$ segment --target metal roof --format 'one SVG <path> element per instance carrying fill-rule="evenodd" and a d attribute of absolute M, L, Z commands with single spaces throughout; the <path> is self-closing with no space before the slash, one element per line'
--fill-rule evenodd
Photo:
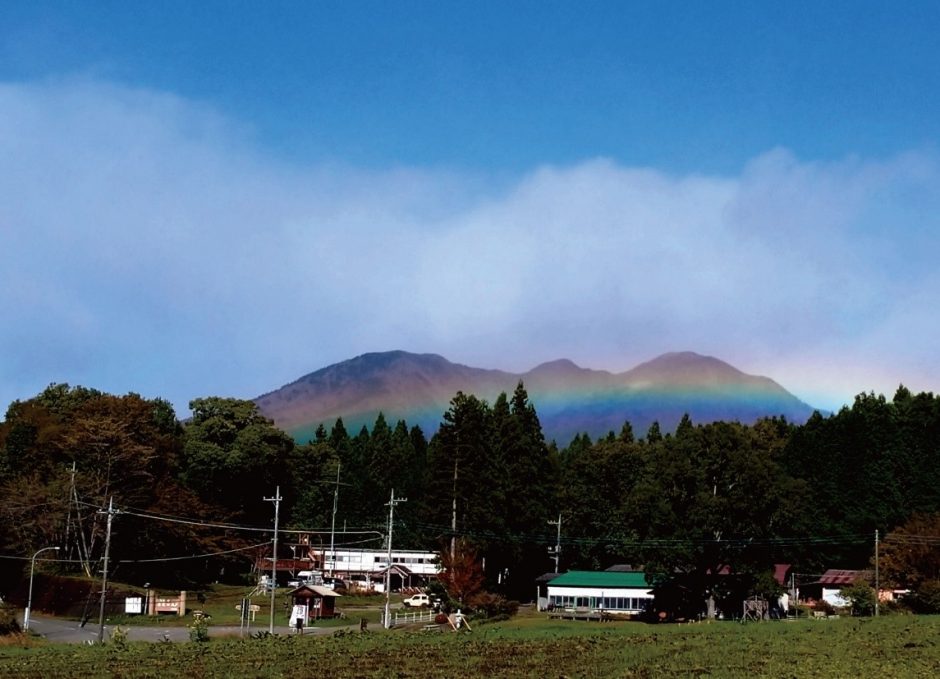
<path fill-rule="evenodd" d="M 870 571 L 852 570 L 829 569 L 819 579 L 817 583 L 833 585 L 850 585 L 859 579 L 863 579 L 870 575 Z"/>
<path fill-rule="evenodd" d="M 597 571 L 569 571 L 551 580 L 548 586 L 585 587 L 634 588 L 650 588 L 644 572 L 619 572 Z"/>
<path fill-rule="evenodd" d="M 322 586 L 304 584 L 292 590 L 287 594 L 291 595 L 295 595 L 303 590 L 307 590 L 316 594 L 321 597 L 340 597 L 341 595 L 326 587 Z"/>

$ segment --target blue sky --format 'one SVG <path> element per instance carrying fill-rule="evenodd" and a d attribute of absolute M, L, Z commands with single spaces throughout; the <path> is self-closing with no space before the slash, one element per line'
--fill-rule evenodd
<path fill-rule="evenodd" d="M 550 3 L 9 2 L 0 21 L 0 292 L 0 403 L 31 396 L 53 380 L 169 398 L 183 415 L 189 398 L 210 394 L 252 397 L 332 362 L 377 349 L 432 351 L 459 362 L 522 371 L 562 355 L 588 367 L 622 370 L 665 351 L 689 349 L 718 356 L 747 371 L 769 375 L 814 405 L 832 409 L 862 390 L 892 392 L 898 383 L 935 391 L 940 387 L 937 338 L 940 95 L 940 5 L 933 3 L 586 2 Z"/>

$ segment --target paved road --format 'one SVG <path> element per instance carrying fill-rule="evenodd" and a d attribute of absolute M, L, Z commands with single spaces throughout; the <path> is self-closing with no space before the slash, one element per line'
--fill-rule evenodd
<path fill-rule="evenodd" d="M 76 621 L 33 615 L 30 622 L 30 631 L 56 643 L 87 643 L 97 641 L 99 629 L 98 624 L 90 622 L 83 627 Z M 120 626 L 128 631 L 128 639 L 135 641 L 146 641 L 157 642 L 166 640 L 176 642 L 189 640 L 189 629 L 184 626 Z M 238 637 L 240 631 L 237 626 L 209 626 L 209 637 L 226 636 Z M 358 629 L 358 624 L 345 627 L 310 627 L 305 630 L 304 634 L 330 634 L 340 629 Z M 274 627 L 275 634 L 286 635 L 294 633 L 289 627 Z M 250 633 L 268 630 L 268 626 L 255 624 L 249 629 Z M 113 626 L 105 624 L 104 639 L 109 640 Z"/>

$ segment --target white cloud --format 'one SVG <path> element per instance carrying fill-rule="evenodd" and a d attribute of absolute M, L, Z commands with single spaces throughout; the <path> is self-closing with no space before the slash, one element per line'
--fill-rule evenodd
<path fill-rule="evenodd" d="M 675 176 L 600 159 L 569 167 L 542 167 L 514 180 L 413 167 L 368 172 L 337 166 L 298 166 L 268 156 L 252 142 L 251 131 L 205 107 L 170 95 L 85 81 L 0 85 L 0 308 L 5 324 L 0 337 L 0 403 L 30 396 L 51 381 L 73 381 L 105 389 L 166 396 L 180 406 L 193 397 L 217 392 L 250 397 L 309 371 L 365 351 L 399 348 L 439 352 L 456 361 L 521 370 L 562 355 L 589 366 L 623 369 L 665 350 L 690 349 L 721 356 L 747 370 L 768 374 L 796 392 L 834 401 L 865 389 L 892 390 L 898 381 L 936 390 L 940 378 L 934 339 L 940 323 L 932 308 L 940 283 L 932 273 L 938 254 L 940 172 L 935 155 L 922 151 L 884 160 L 852 158 L 833 163 L 803 162 L 780 148 L 756 158 L 737 177 Z"/>

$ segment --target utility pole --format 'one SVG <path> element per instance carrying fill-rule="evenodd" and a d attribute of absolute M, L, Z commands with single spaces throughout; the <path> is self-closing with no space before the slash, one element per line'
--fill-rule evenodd
<path fill-rule="evenodd" d="M 116 512 L 113 508 L 113 495 L 109 500 L 109 504 L 107 512 L 106 537 L 104 555 L 102 585 L 100 601 L 98 643 L 103 643 L 104 629 L 104 617 L 106 600 L 107 582 L 112 521 L 113 517 Z"/>
<path fill-rule="evenodd" d="M 71 559 L 71 540 L 72 506 L 71 488 L 74 487 L 75 462 L 73 461 L 70 473 L 71 479 L 69 492 L 68 509 L 64 543 L 66 552 L 64 556 L 67 559 Z"/>
<path fill-rule="evenodd" d="M 876 528 L 875 533 L 875 593 L 874 614 L 877 618 L 879 615 L 879 536 L 879 532 Z"/>
<path fill-rule="evenodd" d="M 76 465 L 74 461 L 70 472 L 71 497 L 75 504 L 76 514 L 76 525 L 80 540 L 77 543 L 80 563 L 87 577 L 91 578 L 92 574 L 90 563 L 89 550 L 85 540 L 84 530 L 82 526 L 82 519 L 80 505 L 75 484 Z"/>
<path fill-rule="evenodd" d="M 393 519 L 394 507 L 400 503 L 407 502 L 407 498 L 400 498 L 396 499 L 394 495 L 394 489 L 392 489 L 390 501 L 385 505 L 389 507 L 388 533 L 387 562 L 385 588 L 386 597 L 384 617 L 384 626 L 387 630 L 391 627 L 390 614 L 390 575 L 392 560 L 392 545 Z"/>
<path fill-rule="evenodd" d="M 791 606 L 798 617 L 799 610 L 797 606 L 798 602 L 796 589 L 795 584 L 795 573 L 791 570 L 790 577 L 790 600 L 789 605 Z"/>
<path fill-rule="evenodd" d="M 279 505 L 282 498 L 279 491 L 279 485 L 276 489 L 275 497 L 269 498 L 266 497 L 262 500 L 274 502 L 275 506 L 274 534 L 273 541 L 272 568 L 270 600 L 269 634 L 273 635 L 274 631 L 275 593 L 276 585 L 277 547 L 279 510 Z"/>
<path fill-rule="evenodd" d="M 561 548 L 560 540 L 561 534 L 562 516 L 560 512 L 557 520 L 546 522 L 550 525 L 557 525 L 557 531 L 556 544 L 554 551 L 555 573 L 559 573 L 559 563 Z"/>
<path fill-rule="evenodd" d="M 335 565 L 335 527 L 338 504 L 338 496 L 341 462 L 337 462 L 337 466 L 336 483 L 334 493 L 334 498 L 331 528 L 330 557 L 331 559 L 329 572 L 331 577 L 333 577 Z"/>

